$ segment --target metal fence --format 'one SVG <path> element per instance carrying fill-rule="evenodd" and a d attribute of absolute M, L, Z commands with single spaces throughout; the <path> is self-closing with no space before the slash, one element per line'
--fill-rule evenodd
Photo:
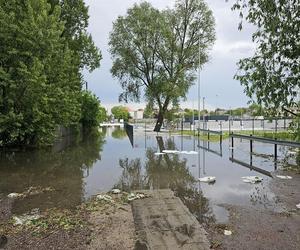
<path fill-rule="evenodd" d="M 205 129 L 209 130 L 229 132 L 240 131 L 272 131 L 274 132 L 287 130 L 293 120 L 289 118 L 275 118 L 272 120 L 252 119 L 232 120 L 226 121 L 222 120 L 216 121 L 208 120 L 210 121 L 204 121 L 200 120 L 200 125 L 197 120 L 193 123 L 189 122 L 185 122 L 182 120 L 173 121 L 171 122 L 165 121 L 162 127 L 163 130 L 197 130 L 197 128 Z M 135 127 L 143 128 L 148 129 L 153 129 L 155 125 L 156 119 L 148 119 L 146 120 L 136 120 L 134 123 Z"/>

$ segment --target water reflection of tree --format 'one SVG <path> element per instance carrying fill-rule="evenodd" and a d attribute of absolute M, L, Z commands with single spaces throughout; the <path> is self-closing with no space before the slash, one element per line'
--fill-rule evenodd
<path fill-rule="evenodd" d="M 152 148 L 148 148 L 146 152 L 145 167 L 145 174 L 142 173 L 142 166 L 141 159 L 138 158 L 130 161 L 126 158 L 120 161 L 120 165 L 123 169 L 123 172 L 118 184 L 115 186 L 127 190 L 127 191 L 139 189 L 163 189 L 168 188 L 174 191 L 175 195 L 178 196 L 189 209 L 199 220 L 199 221 L 208 223 L 214 221 L 215 219 L 209 206 L 208 199 L 204 197 L 202 191 L 197 188 L 197 182 L 189 171 L 186 159 L 181 159 L 178 154 L 155 155 L 156 151 Z M 164 143 L 161 137 L 157 137 L 158 144 L 161 151 L 165 149 L 175 149 L 175 144 L 170 138 Z"/>
<path fill-rule="evenodd" d="M 14 152 L 0 152 L 0 193 L 19 192 L 23 192 L 31 186 L 52 187 L 57 191 L 38 196 L 33 196 L 26 199 L 17 201 L 15 205 L 16 212 L 35 207 L 44 208 L 57 206 L 60 207 L 72 207 L 78 204 L 82 201 L 84 195 L 83 184 L 83 180 L 84 174 L 97 160 L 101 159 L 101 153 L 104 142 L 104 134 L 94 133 L 85 136 L 82 141 L 75 145 L 67 148 L 59 152 L 55 152 L 51 149 L 47 150 L 41 150 Z"/>
<path fill-rule="evenodd" d="M 117 139 L 121 139 L 127 137 L 127 134 L 125 130 L 120 128 L 121 127 L 116 127 L 112 132 L 112 134 L 111 134 L 113 138 Z"/>
<path fill-rule="evenodd" d="M 118 184 L 115 186 L 125 191 L 135 190 L 140 189 L 145 189 L 147 185 L 142 174 L 142 169 L 141 160 L 139 158 L 129 161 L 128 157 L 124 159 L 119 159 L 119 164 L 123 171 Z"/>

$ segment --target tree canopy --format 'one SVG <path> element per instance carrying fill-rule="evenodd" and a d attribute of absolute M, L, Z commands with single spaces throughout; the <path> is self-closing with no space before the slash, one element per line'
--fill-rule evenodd
<path fill-rule="evenodd" d="M 114 106 L 111 110 L 111 112 L 113 115 L 115 119 L 125 119 L 123 120 L 128 121 L 129 117 L 129 113 L 127 108 L 123 106 Z"/>
<path fill-rule="evenodd" d="M 239 70 L 235 77 L 245 87 L 245 91 L 248 96 L 257 100 L 258 104 L 263 104 L 270 111 L 274 113 L 278 112 L 282 106 L 284 107 L 299 106 L 300 80 L 300 45 L 299 41 L 300 27 L 300 15 L 299 0 L 285 0 L 287 1 L 277 0 L 272 1 L 264 0 L 253 0 L 249 1 L 237 0 L 232 8 L 240 12 L 240 16 L 257 28 L 252 37 L 253 41 L 257 44 L 255 54 L 251 57 L 240 60 L 238 64 Z M 238 28 L 242 29 L 242 22 Z"/>
<path fill-rule="evenodd" d="M 119 79 L 121 85 L 124 91 L 120 96 L 120 100 L 127 101 L 129 100 L 138 101 L 143 98 L 152 106 L 158 107 L 159 111 L 157 122 L 154 130 L 159 131 L 166 113 L 170 105 L 175 105 L 179 103 L 180 98 L 185 98 L 188 90 L 193 83 L 196 70 L 208 61 L 208 52 L 212 45 L 215 39 L 214 20 L 212 13 L 203 0 L 178 0 L 174 9 L 169 9 L 161 11 L 156 9 L 146 2 L 135 4 L 132 8 L 128 9 L 127 14 L 123 16 L 119 16 L 113 25 L 113 29 L 110 35 L 110 50 L 113 60 L 113 66 L 111 70 L 113 76 Z"/>
<path fill-rule="evenodd" d="M 81 69 L 86 66 L 91 70 L 98 66 L 101 58 L 100 53 L 91 41 L 74 46 L 80 34 L 84 37 L 88 36 L 87 29 L 87 18 L 82 27 L 81 18 L 68 22 L 65 12 L 65 3 L 73 4 L 72 9 L 86 16 L 86 12 L 76 6 L 84 1 L 66 1 L 26 0 L 19 1 L 15 0 L 8 1 L 0 0 L 0 124 L 0 146 L 7 145 L 13 145 L 36 144 L 43 145 L 51 143 L 54 138 L 56 128 L 60 125 L 68 127 L 77 125 L 81 117 L 81 102 L 83 78 L 81 74 Z"/>

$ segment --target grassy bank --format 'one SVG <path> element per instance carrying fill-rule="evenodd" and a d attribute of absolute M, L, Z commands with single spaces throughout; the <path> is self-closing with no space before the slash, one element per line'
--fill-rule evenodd
<path fill-rule="evenodd" d="M 234 131 L 233 133 L 237 134 L 250 135 L 267 138 L 273 139 L 278 138 L 276 139 L 283 140 L 294 141 L 293 133 L 290 131 L 279 131 L 276 133 L 272 131 L 261 131 L 263 130 L 256 131 L 248 130 L 242 130 L 238 131 Z M 188 130 L 185 130 L 181 131 L 172 131 L 169 133 L 174 134 L 180 134 L 192 136 L 198 136 L 198 132 L 196 131 Z M 219 141 L 220 137 L 219 135 L 215 134 L 210 134 L 210 141 Z M 199 136 L 201 140 L 208 140 L 208 138 L 207 133 L 203 133 L 201 132 Z M 223 132 L 222 136 L 223 140 L 229 138 L 229 132 Z"/>

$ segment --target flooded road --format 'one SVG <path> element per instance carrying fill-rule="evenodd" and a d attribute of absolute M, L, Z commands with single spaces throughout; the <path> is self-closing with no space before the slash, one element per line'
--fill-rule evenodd
<path fill-rule="evenodd" d="M 191 136 L 171 135 L 167 133 L 158 134 L 150 132 L 146 133 L 142 130 L 135 130 L 133 138 L 129 139 L 125 131 L 119 128 L 103 129 L 99 136 L 92 136 L 75 145 L 58 152 L 48 151 L 2 152 L 0 160 L 0 195 L 5 196 L 13 192 L 23 192 L 31 187 L 54 188 L 53 192 L 43 193 L 18 200 L 11 204 L 12 214 L 21 214 L 36 208 L 44 209 L 53 207 L 72 208 L 99 192 L 110 191 L 114 186 L 126 191 L 142 189 L 159 189 L 170 188 L 179 196 L 194 215 L 201 221 L 212 221 L 222 223 L 227 222 L 228 212 L 222 207 L 227 204 L 232 205 L 253 206 L 257 208 L 265 207 L 272 209 L 277 203 L 274 194 L 268 189 L 268 183 L 271 178 L 271 172 L 281 164 L 275 165 L 272 157 L 273 147 L 267 144 L 254 143 L 254 153 L 251 158 L 249 151 L 249 141 L 235 140 L 234 148 L 230 149 L 229 140 L 224 140 L 223 143 L 201 141 Z M 244 183 L 241 177 L 255 175 L 263 178 L 263 182 L 255 184 Z M 198 177 L 215 176 L 217 181 L 213 184 L 199 182 Z M 192 154 L 183 153 L 171 154 L 156 154 L 164 150 L 196 151 Z M 279 148 L 279 160 L 283 155 L 285 149 Z M 252 160 L 252 166 L 249 165 Z"/>

